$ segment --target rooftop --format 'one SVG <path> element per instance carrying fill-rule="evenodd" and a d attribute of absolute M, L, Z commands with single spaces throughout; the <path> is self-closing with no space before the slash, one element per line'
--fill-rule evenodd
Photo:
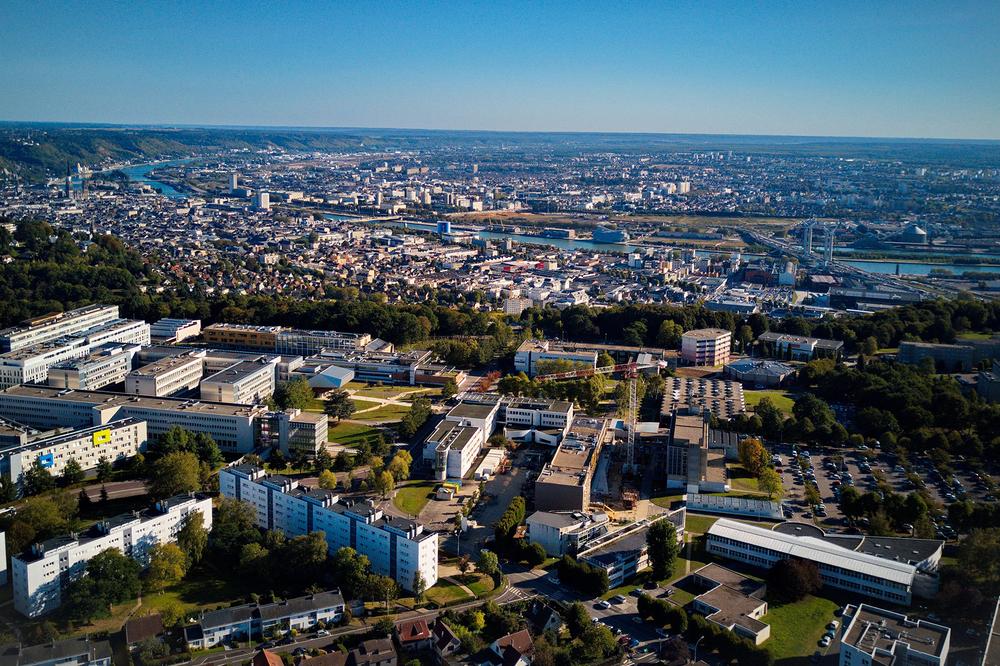
<path fill-rule="evenodd" d="M 878 652 L 893 654 L 899 642 L 907 644 L 910 651 L 916 651 L 936 657 L 942 656 L 949 640 L 950 629 L 922 620 L 912 620 L 903 615 L 885 610 L 865 604 L 861 604 L 852 618 L 843 642 L 853 646 L 869 655 Z"/>

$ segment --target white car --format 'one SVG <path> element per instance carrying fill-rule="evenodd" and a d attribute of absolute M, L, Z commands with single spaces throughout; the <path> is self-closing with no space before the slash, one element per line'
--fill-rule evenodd
<path fill-rule="evenodd" d="M 610 602 L 606 600 L 602 600 L 595 605 L 596 608 L 603 610 L 607 609 L 611 607 L 611 603 Z"/>

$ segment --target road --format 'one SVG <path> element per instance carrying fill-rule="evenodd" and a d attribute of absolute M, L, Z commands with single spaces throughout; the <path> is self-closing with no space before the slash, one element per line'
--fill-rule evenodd
<path fill-rule="evenodd" d="M 112 500 L 138 496 L 143 496 L 148 494 L 148 490 L 144 481 L 122 481 L 91 485 L 84 488 L 88 498 L 94 502 L 101 501 L 102 487 L 106 489 L 107 499 Z"/>

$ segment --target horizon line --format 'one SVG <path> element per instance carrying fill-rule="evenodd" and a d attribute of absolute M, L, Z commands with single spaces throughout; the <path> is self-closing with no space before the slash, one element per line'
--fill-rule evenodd
<path fill-rule="evenodd" d="M 632 130 L 521 130 L 434 128 L 426 127 L 388 127 L 320 125 L 293 125 L 259 124 L 255 125 L 196 123 L 137 123 L 0 119 L 0 125 L 48 125 L 80 129 L 203 129 L 226 130 L 294 130 L 317 131 L 376 131 L 383 132 L 396 131 L 419 132 L 499 134 L 548 135 L 600 135 L 734 138 L 828 139 L 865 141 L 935 142 L 1000 144 L 1000 138 L 889 136 L 874 135 L 768 134 L 721 132 L 679 132 Z"/>

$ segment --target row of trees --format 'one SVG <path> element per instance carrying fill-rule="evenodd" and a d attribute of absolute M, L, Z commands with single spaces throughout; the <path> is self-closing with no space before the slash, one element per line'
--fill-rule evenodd
<path fill-rule="evenodd" d="M 583 561 L 579 561 L 568 555 L 564 555 L 558 563 L 557 568 L 561 583 L 575 589 L 586 596 L 600 596 L 606 593 L 610 588 L 610 582 L 607 572 L 602 568 L 593 566 Z"/>

